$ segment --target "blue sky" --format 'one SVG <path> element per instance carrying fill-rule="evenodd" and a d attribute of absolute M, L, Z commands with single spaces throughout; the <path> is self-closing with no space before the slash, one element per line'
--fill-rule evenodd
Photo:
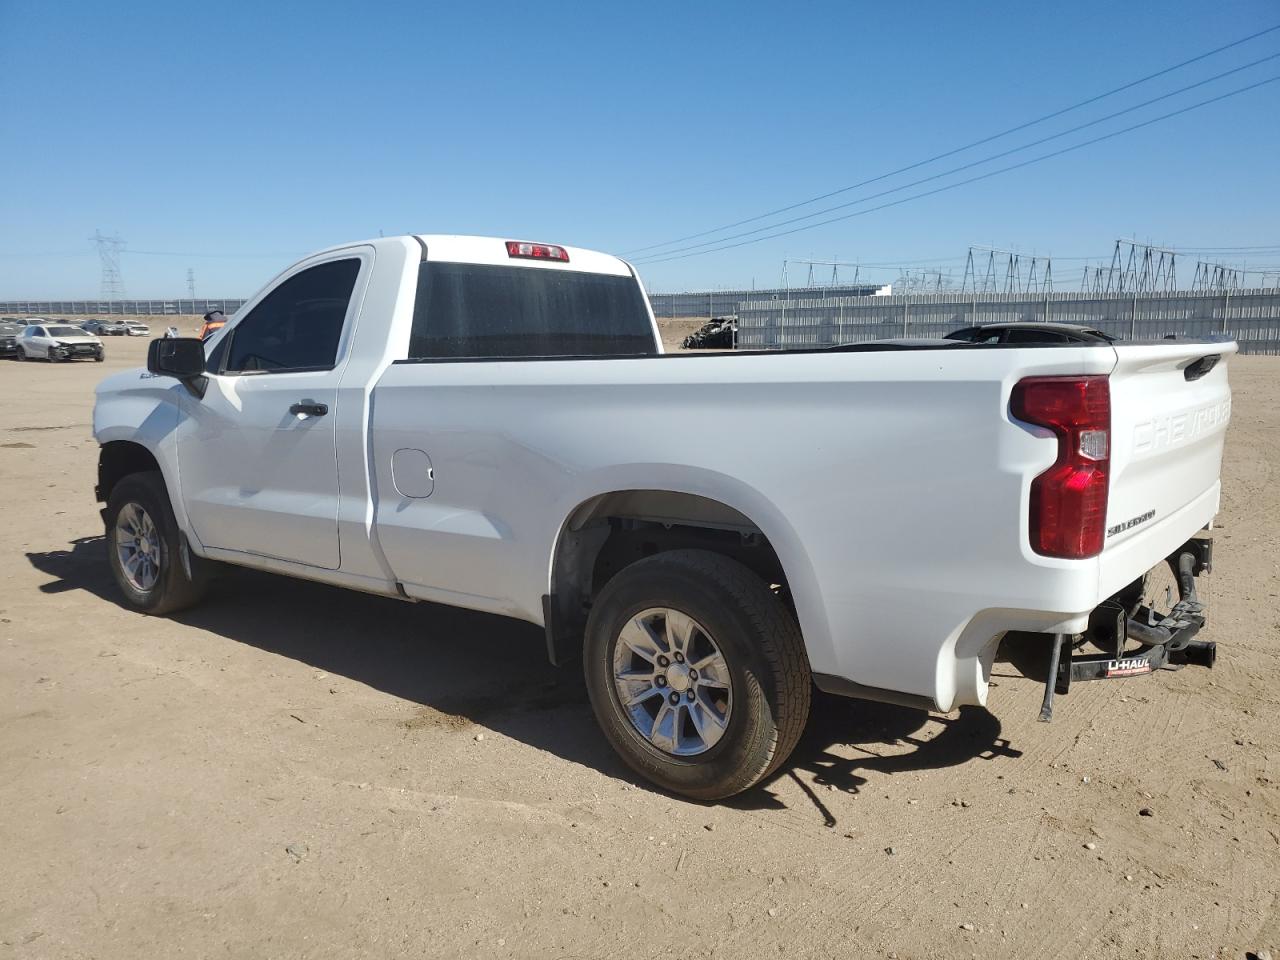
<path fill-rule="evenodd" d="M 1275 24 L 1280 5 L 1267 2 L 1120 4 L 645 3 L 181 3 L 134 0 L 126 4 L 0 0 L 0 101 L 7 143 L 0 155 L 0 297 L 96 297 L 100 267 L 89 237 L 98 229 L 127 239 L 122 271 L 130 297 L 185 296 L 187 268 L 195 269 L 198 296 L 247 296 L 290 260 L 320 247 L 386 232 L 461 232 L 569 243 L 622 253 L 741 219 L 878 175 L 1055 110 Z M 975 184 L 802 233 L 702 256 L 640 266 L 651 290 L 778 283 L 784 256 L 878 262 L 953 259 L 919 266 L 960 273 L 971 242 L 1067 256 L 1106 256 L 1120 234 L 1177 247 L 1275 247 L 1220 255 L 1257 269 L 1280 262 L 1280 82 L 1121 137 Z M 1280 51 L 1280 30 L 1092 106 L 905 176 L 829 200 L 838 203 L 998 152 Z M 1003 162 L 1011 163 L 1280 73 L 1275 60 Z M 1063 259 L 1053 267 L 1060 288 L 1075 288 L 1083 263 Z"/>

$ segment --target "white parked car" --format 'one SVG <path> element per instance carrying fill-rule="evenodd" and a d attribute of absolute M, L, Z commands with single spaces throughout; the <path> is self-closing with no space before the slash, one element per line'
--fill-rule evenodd
<path fill-rule="evenodd" d="M 17 340 L 17 360 L 43 359 L 50 361 L 58 361 L 78 359 L 92 359 L 100 362 L 105 358 L 102 340 L 78 327 L 63 323 L 47 322 L 25 326 Z"/>
<path fill-rule="evenodd" d="M 1235 343 L 1191 341 L 1041 344 L 886 341 L 832 349 L 666 356 L 641 283 L 628 262 L 581 248 L 473 237 L 408 235 L 331 248 L 289 267 L 207 340 L 155 339 L 145 369 L 116 374 L 99 385 L 94 420 L 110 568 L 128 605 L 158 615 L 196 603 L 215 560 L 409 600 L 433 601 L 506 615 L 543 626 L 552 661 L 579 659 L 597 719 L 609 742 L 632 768 L 667 789 L 700 798 L 726 797 L 759 782 L 786 761 L 806 722 L 812 689 L 942 711 L 985 703 L 996 651 L 1016 633 L 1050 660 L 1043 717 L 1069 682 L 1145 675 L 1167 663 L 1213 664 L 1214 645 L 1195 638 L 1205 619 L 1194 581 L 1210 567 L 1210 541 L 1199 534 L 1219 509 L 1219 467 L 1231 407 L 1226 365 Z M 1163 611 L 1144 606 L 1145 573 L 1165 563 L 1178 574 L 1178 600 Z"/>
<path fill-rule="evenodd" d="M 126 324 L 128 336 L 146 337 L 150 336 L 150 329 L 145 325 L 136 321 L 127 321 Z"/>

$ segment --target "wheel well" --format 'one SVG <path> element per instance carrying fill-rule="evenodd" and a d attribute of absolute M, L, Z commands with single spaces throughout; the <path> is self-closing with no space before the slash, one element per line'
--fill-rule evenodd
<path fill-rule="evenodd" d="M 794 610 L 783 567 L 771 543 L 755 523 L 739 511 L 719 501 L 695 495 L 657 490 L 628 490 L 601 495 L 578 506 L 564 524 L 553 556 L 551 593 L 547 605 L 549 643 L 567 648 L 579 646 L 593 599 L 614 575 L 629 564 L 662 551 L 693 548 L 712 551 L 735 559 L 761 577 Z M 552 650 L 553 659 L 559 661 L 556 649 Z"/>
<path fill-rule="evenodd" d="M 101 445 L 98 468 L 98 481 L 95 490 L 96 499 L 100 502 L 107 502 L 114 487 L 123 477 L 134 473 L 160 470 L 158 462 L 147 448 L 137 443 L 129 441 L 112 441 Z"/>

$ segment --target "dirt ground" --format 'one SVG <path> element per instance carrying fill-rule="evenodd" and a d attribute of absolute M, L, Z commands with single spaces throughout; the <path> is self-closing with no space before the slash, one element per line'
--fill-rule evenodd
<path fill-rule="evenodd" d="M 1238 358 L 1208 637 L 1220 643 L 1219 666 L 1074 687 L 1051 725 L 1035 722 L 1041 689 L 998 663 L 989 712 L 970 708 L 951 715 L 824 698 L 791 762 L 771 781 L 728 804 L 702 805 L 663 795 L 632 779 L 596 731 L 579 676 L 547 667 L 540 632 L 526 625 L 431 605 L 411 605 L 248 571 L 227 575 L 205 604 L 172 620 L 141 617 L 120 607 L 107 571 L 93 486 L 96 451 L 90 433 L 92 388 L 103 373 L 142 363 L 146 340 L 108 340 L 106 364 L 0 363 L 0 502 L 6 503 L 0 581 L 0 958 L 476 956 L 485 958 L 722 957 L 1074 958 L 1233 957 L 1280 944 L 1280 655 L 1280 492 L 1280 359 Z"/>

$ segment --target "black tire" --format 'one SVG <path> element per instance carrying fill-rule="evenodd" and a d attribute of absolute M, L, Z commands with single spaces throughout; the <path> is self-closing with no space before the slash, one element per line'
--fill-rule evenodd
<path fill-rule="evenodd" d="M 104 354 L 99 354 L 94 357 L 95 362 L 104 362 Z"/>
<path fill-rule="evenodd" d="M 699 550 L 677 550 L 658 554 L 628 566 L 607 583 L 592 606 L 584 643 L 584 669 L 587 688 L 598 723 L 611 745 L 634 771 L 663 788 L 699 800 L 716 800 L 742 792 L 773 773 L 791 754 L 804 728 L 810 708 L 812 679 L 802 637 L 793 615 L 763 581 L 742 564 L 716 553 Z M 642 735 L 624 711 L 614 680 L 614 654 L 621 629 L 637 614 L 654 607 L 669 607 L 694 619 L 715 641 L 727 664 L 732 684 L 732 703 L 724 732 L 713 746 L 693 756 L 679 756 L 658 748 Z"/>
<path fill-rule="evenodd" d="M 108 562 L 127 605 L 138 611 L 153 615 L 164 615 L 192 606 L 204 596 L 208 579 L 208 565 L 187 550 L 180 534 L 162 476 L 157 470 L 129 475 L 118 481 L 111 493 L 105 513 Z M 152 588 L 143 591 L 129 582 L 122 566 L 117 540 L 117 523 L 121 511 L 130 504 L 136 504 L 150 517 L 158 535 L 158 573 Z"/>

